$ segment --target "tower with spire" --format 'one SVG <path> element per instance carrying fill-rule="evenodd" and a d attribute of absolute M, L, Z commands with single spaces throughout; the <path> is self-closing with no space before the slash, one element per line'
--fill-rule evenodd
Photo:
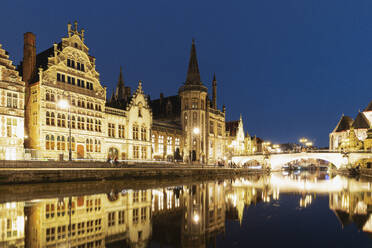
<path fill-rule="evenodd" d="M 185 133 L 185 149 L 186 159 L 190 161 L 204 163 L 206 159 L 206 145 L 207 141 L 206 137 L 207 133 L 206 126 L 206 120 L 207 116 L 206 112 L 207 104 L 206 105 L 208 91 L 201 81 L 196 52 L 195 42 L 193 39 L 190 54 L 188 69 L 185 83 L 179 88 L 179 95 L 181 99 L 181 118 L 182 128 Z"/>

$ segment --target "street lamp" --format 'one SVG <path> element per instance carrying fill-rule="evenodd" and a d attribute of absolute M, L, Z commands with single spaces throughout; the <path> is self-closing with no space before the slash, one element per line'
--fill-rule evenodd
<path fill-rule="evenodd" d="M 71 131 L 71 116 L 70 112 L 71 108 L 68 100 L 64 99 L 62 99 L 58 101 L 58 105 L 61 109 L 68 110 L 68 116 L 69 134 L 69 161 L 72 161 L 72 148 Z"/>

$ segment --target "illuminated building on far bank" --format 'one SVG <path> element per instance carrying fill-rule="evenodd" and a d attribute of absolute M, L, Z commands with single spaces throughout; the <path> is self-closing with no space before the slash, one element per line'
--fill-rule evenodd
<path fill-rule="evenodd" d="M 260 150 L 258 140 L 249 136 L 245 137 L 241 119 L 237 127 L 226 121 L 226 108 L 219 109 L 217 101 L 217 78 L 213 75 L 211 95 L 201 79 L 197 57 L 195 42 L 192 42 L 188 67 L 185 82 L 180 86 L 176 95 L 165 97 L 162 93 L 159 99 L 150 100 L 149 96 L 143 92 L 143 82 L 139 81 L 134 92 L 125 84 L 121 67 L 117 84 L 111 97 L 107 98 L 107 88 L 101 84 L 100 73 L 96 70 L 97 60 L 90 53 L 90 49 L 86 43 L 86 35 L 84 29 L 78 30 L 77 22 L 67 25 L 67 35 L 44 51 L 36 53 L 36 37 L 31 31 L 24 34 L 23 60 L 16 70 L 5 51 L 0 46 L 0 93 L 2 97 L 0 103 L 0 159 L 27 159 L 74 160 L 78 159 L 103 160 L 111 159 L 144 161 L 145 160 L 164 160 L 214 164 L 224 162 L 230 158 L 231 153 L 238 154 L 251 153 Z M 238 128 L 236 133 L 233 128 Z"/>

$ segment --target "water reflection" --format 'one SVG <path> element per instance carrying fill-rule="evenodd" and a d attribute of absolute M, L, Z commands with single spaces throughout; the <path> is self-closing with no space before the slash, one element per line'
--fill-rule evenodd
<path fill-rule="evenodd" d="M 254 176 L 232 180 L 211 181 L 160 188 L 137 190 L 128 189 L 112 190 L 104 194 L 95 194 L 83 196 L 70 196 L 45 199 L 33 199 L 23 202 L 7 202 L 0 205 L 0 247 L 75 247 L 79 248 L 104 247 L 144 247 L 155 245 L 177 247 L 202 247 L 215 246 L 217 235 L 228 232 L 225 225 L 227 221 L 235 221 L 243 225 L 243 218 L 248 206 L 261 204 L 279 207 L 282 194 L 296 195 L 295 201 L 299 208 L 305 209 L 313 204 L 319 195 L 329 196 L 329 206 L 343 226 L 353 223 L 363 232 L 372 234 L 372 195 L 370 182 L 329 175 L 324 172 L 297 174 L 273 174 L 269 176 Z"/>

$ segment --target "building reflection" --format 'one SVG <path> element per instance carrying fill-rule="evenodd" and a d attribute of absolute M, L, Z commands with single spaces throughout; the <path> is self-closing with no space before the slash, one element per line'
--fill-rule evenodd
<path fill-rule="evenodd" d="M 217 236 L 225 234 L 225 224 L 228 220 L 243 225 L 247 222 L 244 218 L 249 206 L 263 204 L 269 206 L 280 206 L 280 198 L 289 195 L 295 195 L 298 200 L 298 208 L 308 208 L 316 199 L 317 195 L 329 195 L 329 207 L 335 214 L 343 226 L 353 223 L 362 231 L 369 233 L 372 238 L 372 195 L 370 182 L 366 182 L 343 178 L 338 176 L 329 178 L 322 174 L 306 174 L 299 175 L 276 175 L 266 176 L 258 175 L 232 180 L 213 181 L 162 188 L 139 190 L 113 190 L 105 194 L 52 198 L 40 200 L 32 200 L 24 202 L 11 202 L 0 204 L 0 247 L 73 247 L 80 248 L 103 247 L 147 247 L 149 244 L 162 247 L 215 247 Z"/>

